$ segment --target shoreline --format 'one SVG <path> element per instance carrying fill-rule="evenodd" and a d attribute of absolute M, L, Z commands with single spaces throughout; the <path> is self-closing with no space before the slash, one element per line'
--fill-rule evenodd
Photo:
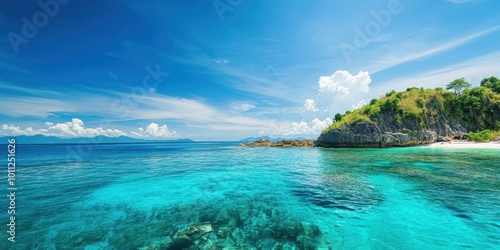
<path fill-rule="evenodd" d="M 456 149 L 496 149 L 500 150 L 500 141 L 496 141 L 480 142 L 465 140 L 451 140 L 453 141 L 441 142 L 436 142 L 427 144 L 413 145 L 399 146 L 400 147 L 417 147 L 428 148 L 435 149 L 433 148 Z M 265 140 L 261 138 L 258 141 L 252 142 L 240 143 L 239 146 L 248 147 L 268 147 L 291 148 L 327 148 L 329 147 L 316 146 L 315 141 L 311 139 L 301 140 L 286 140 L 275 141 Z M 398 146 L 393 146 L 391 147 L 382 147 L 385 148 L 393 148 Z M 381 148 L 379 147 L 365 147 L 368 148 Z M 350 148 L 348 147 L 337 147 L 340 148 Z M 363 148 L 361 147 L 351 147 L 354 148 Z"/>
<path fill-rule="evenodd" d="M 438 142 L 426 145 L 422 145 L 422 147 L 437 148 L 459 149 L 499 149 L 500 151 L 500 142 L 484 142 L 464 141 L 453 141 L 449 142 Z"/>

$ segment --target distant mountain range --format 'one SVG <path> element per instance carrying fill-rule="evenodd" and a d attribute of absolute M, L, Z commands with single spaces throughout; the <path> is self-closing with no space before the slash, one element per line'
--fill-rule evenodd
<path fill-rule="evenodd" d="M 7 144 L 9 139 L 14 138 L 16 139 L 16 144 L 84 144 L 113 143 L 146 143 L 181 142 L 194 142 L 190 139 L 162 140 L 153 140 L 137 139 L 125 136 L 115 137 L 98 136 L 91 138 L 61 138 L 53 136 L 33 135 L 35 136 L 26 136 L 22 136 L 6 137 L 0 137 L 0 144 Z"/>
<path fill-rule="evenodd" d="M 260 139 L 261 138 L 265 140 L 270 140 L 268 141 L 274 142 L 284 140 L 305 140 L 310 138 L 302 137 L 284 138 L 272 138 L 268 136 L 262 136 L 260 137 L 250 137 L 240 140 L 240 142 L 254 142 Z"/>

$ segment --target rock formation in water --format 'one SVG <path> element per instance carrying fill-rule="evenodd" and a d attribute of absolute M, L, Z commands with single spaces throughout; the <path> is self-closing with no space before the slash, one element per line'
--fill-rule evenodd
<path fill-rule="evenodd" d="M 273 142 L 267 139 L 259 138 L 257 141 L 253 142 L 249 142 L 240 144 L 240 146 L 261 147 L 280 147 L 284 148 L 297 147 L 314 147 L 315 143 L 315 141 L 311 139 L 299 140 L 290 140 L 286 139 Z"/>

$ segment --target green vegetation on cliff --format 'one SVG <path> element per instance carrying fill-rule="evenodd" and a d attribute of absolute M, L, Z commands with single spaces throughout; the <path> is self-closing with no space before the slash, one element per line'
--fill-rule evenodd
<path fill-rule="evenodd" d="M 416 133 L 417 130 L 424 130 L 429 128 L 429 125 L 436 123 L 438 119 L 447 119 L 451 119 L 464 125 L 468 131 L 477 132 L 485 130 L 495 131 L 500 129 L 500 79 L 493 77 L 482 80 L 480 86 L 471 88 L 469 84 L 463 78 L 455 80 L 446 86 L 451 92 L 447 91 L 442 88 L 431 89 L 415 88 L 409 88 L 405 91 L 401 92 L 392 91 L 388 93 L 383 97 L 371 100 L 370 104 L 366 105 L 359 109 L 353 111 L 349 111 L 344 114 L 335 114 L 335 122 L 323 131 L 323 134 L 333 129 L 338 129 L 346 126 L 362 122 L 382 125 L 387 120 L 393 120 L 405 127 L 409 127 L 414 128 L 407 133 Z M 478 139 L 486 138 L 485 133 L 480 133 Z M 472 134 L 473 137 L 477 134 Z"/>

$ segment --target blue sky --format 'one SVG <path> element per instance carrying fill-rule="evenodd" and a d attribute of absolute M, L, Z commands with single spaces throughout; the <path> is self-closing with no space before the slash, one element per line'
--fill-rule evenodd
<path fill-rule="evenodd" d="M 433 88 L 442 87 L 454 79 L 464 77 L 475 86 L 482 78 L 500 74 L 500 17 L 496 10 L 500 9 L 500 2 L 493 0 L 422 0 L 345 1 L 337 0 L 300 1 L 228 0 L 176 1 L 86 0 L 52 0 L 30 1 L 22 0 L 0 2 L 0 101 L 0 135 L 27 135 L 40 134 L 64 137 L 115 136 L 124 135 L 141 138 L 191 138 L 195 140 L 237 140 L 250 136 L 268 135 L 274 137 L 305 136 L 315 138 L 331 121 L 334 114 L 359 107 L 393 89 L 402 90 L 412 86 Z"/>

